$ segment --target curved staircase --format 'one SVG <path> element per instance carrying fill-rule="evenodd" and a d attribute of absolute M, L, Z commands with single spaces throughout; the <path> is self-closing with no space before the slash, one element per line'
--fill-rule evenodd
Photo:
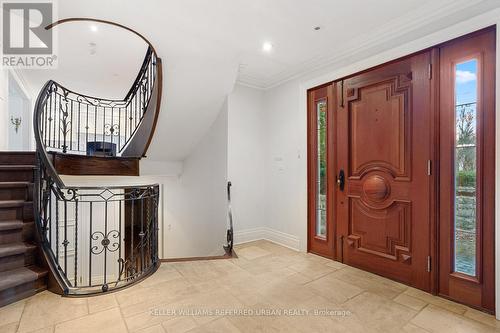
<path fill-rule="evenodd" d="M 121 100 L 112 100 L 80 94 L 70 90 L 53 81 L 48 81 L 37 98 L 33 120 L 37 150 L 37 169 L 34 194 L 35 225 L 40 236 L 42 253 L 49 269 L 48 289 L 59 294 L 77 296 L 98 294 L 125 287 L 137 282 L 153 273 L 159 267 L 158 250 L 158 220 L 159 188 L 158 184 L 132 185 L 128 186 L 116 185 L 89 184 L 84 181 L 79 185 L 67 185 L 62 174 L 83 175 L 138 175 L 138 161 L 145 155 L 154 133 L 161 100 L 161 62 L 151 45 L 147 51 L 141 68 L 127 95 Z"/>
<path fill-rule="evenodd" d="M 37 152 L 0 152 L 0 307 L 45 289 L 67 296 L 84 296 L 104 293 L 131 285 L 147 277 L 157 269 L 160 263 L 158 256 L 158 224 L 159 186 L 155 184 L 131 185 L 88 185 L 84 180 L 81 185 L 66 185 L 65 175 L 139 175 L 139 160 L 145 156 L 155 130 L 161 101 L 162 67 L 154 49 L 150 44 L 139 72 L 128 93 L 122 100 L 112 100 L 84 95 L 70 90 L 53 81 L 48 81 L 39 93 L 35 106 L 33 122 Z"/>

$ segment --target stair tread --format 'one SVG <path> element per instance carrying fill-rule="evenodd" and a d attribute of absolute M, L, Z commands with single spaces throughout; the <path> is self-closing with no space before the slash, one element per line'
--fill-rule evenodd
<path fill-rule="evenodd" d="M 0 208 L 20 207 L 24 206 L 26 204 L 32 203 L 30 202 L 32 201 L 20 200 L 0 200 Z"/>
<path fill-rule="evenodd" d="M 26 268 L 28 268 L 37 274 L 39 278 L 47 275 L 49 271 L 41 267 L 37 266 L 29 266 Z"/>
<path fill-rule="evenodd" d="M 0 182 L 0 188 L 17 188 L 26 187 L 32 184 L 31 182 L 21 181 L 16 181 L 12 182 Z"/>
<path fill-rule="evenodd" d="M 31 269 L 29 268 L 23 267 L 21 268 L 0 272 L 0 291 L 2 291 L 14 287 L 21 285 L 25 283 L 36 281 L 39 277 L 39 274 Z"/>
<path fill-rule="evenodd" d="M 0 171 L 5 170 L 27 170 L 34 169 L 37 167 L 34 165 L 18 165 L 12 164 L 14 165 L 0 165 Z"/>
<path fill-rule="evenodd" d="M 21 229 L 23 228 L 24 222 L 21 220 L 9 220 L 5 221 L 0 221 L 0 231 L 10 230 Z"/>
<path fill-rule="evenodd" d="M 21 243 L 14 243 L 4 244 L 0 245 L 0 258 L 15 255 L 24 253 L 31 249 L 37 248 L 36 247 L 36 245 L 24 243 L 20 242 Z"/>

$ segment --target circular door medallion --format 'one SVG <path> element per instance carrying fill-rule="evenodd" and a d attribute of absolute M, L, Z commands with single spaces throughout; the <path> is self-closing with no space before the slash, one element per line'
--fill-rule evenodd
<path fill-rule="evenodd" d="M 381 176 L 377 175 L 373 175 L 368 177 L 363 184 L 363 191 L 366 198 L 373 201 L 382 201 L 387 198 L 390 192 L 390 188 L 388 182 Z"/>

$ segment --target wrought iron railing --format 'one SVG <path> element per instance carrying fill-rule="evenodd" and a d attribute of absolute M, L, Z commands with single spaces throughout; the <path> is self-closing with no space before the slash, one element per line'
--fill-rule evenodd
<path fill-rule="evenodd" d="M 157 184 L 138 186 L 106 186 L 100 187 L 66 186 L 54 167 L 48 152 L 87 154 L 88 145 L 99 141 L 104 145 L 116 144 L 118 154 L 127 149 L 127 145 L 134 140 L 134 136 L 146 116 L 151 117 L 149 105 L 154 98 L 158 98 L 158 89 L 156 61 L 160 61 L 150 47 L 140 71 L 129 92 L 123 100 L 105 100 L 75 93 L 53 81 L 48 81 L 39 93 L 34 110 L 34 128 L 37 153 L 37 168 L 34 193 L 35 221 L 44 256 L 51 270 L 51 274 L 64 295 L 85 295 L 105 292 L 132 284 L 153 273 L 159 265 L 158 254 L 158 220 L 159 188 Z"/>
<path fill-rule="evenodd" d="M 64 293 L 70 295 L 78 295 L 99 293 L 126 286 L 147 276 L 154 272 L 158 266 L 158 219 L 159 185 L 120 187 L 59 187 L 47 170 L 39 163 L 37 182 L 37 226 L 42 239 L 42 245 L 58 275 Z"/>
<path fill-rule="evenodd" d="M 152 96 L 155 82 L 157 78 L 157 62 L 156 55 L 149 47 L 140 70 L 131 88 L 123 100 L 111 100 L 88 96 L 74 92 L 53 81 L 49 81 L 45 91 L 47 99 L 40 117 L 40 128 L 42 141 L 47 149 L 62 153 L 94 155 L 97 145 L 101 152 L 106 151 L 108 156 L 120 155 L 133 137 L 144 116 Z"/>

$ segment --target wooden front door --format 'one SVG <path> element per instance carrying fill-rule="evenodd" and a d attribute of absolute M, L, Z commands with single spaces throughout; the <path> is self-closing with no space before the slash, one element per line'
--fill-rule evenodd
<path fill-rule="evenodd" d="M 495 62 L 496 36 L 494 28 L 489 28 L 437 46 L 429 50 L 379 66 L 309 91 L 309 251 L 319 254 L 489 312 L 495 310 L 495 119 Z"/>
<path fill-rule="evenodd" d="M 495 182 L 495 46 L 496 37 L 494 29 L 488 29 L 444 44 L 440 48 L 440 154 L 439 265 L 439 294 L 466 304 L 492 312 L 495 308 L 494 216 Z"/>
<path fill-rule="evenodd" d="M 431 290 L 429 269 L 430 251 L 431 174 L 429 164 L 431 160 L 431 79 L 430 74 L 431 52 L 425 52 L 360 74 L 337 83 L 338 88 L 337 119 L 337 152 L 338 160 L 336 171 L 338 180 L 336 205 L 337 209 L 338 233 L 342 242 L 339 248 L 344 263 L 376 273 L 424 290 Z"/>

